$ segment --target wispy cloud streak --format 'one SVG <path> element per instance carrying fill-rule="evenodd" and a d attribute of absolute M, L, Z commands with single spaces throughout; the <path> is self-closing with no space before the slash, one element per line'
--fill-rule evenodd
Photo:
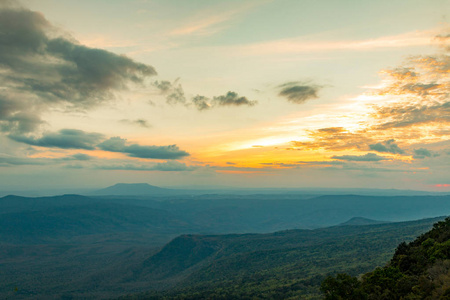
<path fill-rule="evenodd" d="M 437 31 L 419 31 L 409 32 L 402 34 L 390 36 L 385 36 L 371 39 L 361 40 L 320 41 L 316 41 L 305 38 L 295 38 L 276 40 L 267 42 L 244 45 L 234 47 L 234 52 L 247 55 L 259 55 L 282 54 L 296 53 L 317 52 L 337 51 L 341 50 L 354 51 L 367 51 L 379 49 L 401 48 L 410 47 L 431 45 L 430 36 L 437 34 Z"/>

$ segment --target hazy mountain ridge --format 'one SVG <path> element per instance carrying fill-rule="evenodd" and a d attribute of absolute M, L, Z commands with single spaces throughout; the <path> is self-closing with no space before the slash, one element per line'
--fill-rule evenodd
<path fill-rule="evenodd" d="M 14 196 L 0 197 L 0 236 L 5 241 L 21 243 L 20 239 L 27 239 L 27 244 L 34 241 L 41 243 L 65 235 L 67 240 L 83 235 L 103 234 L 128 231 L 132 233 L 143 232 L 169 236 L 191 233 L 208 234 L 244 233 L 249 232 L 260 233 L 299 228 L 312 229 L 340 224 L 356 216 L 361 216 L 368 219 L 392 221 L 403 221 L 450 214 L 450 196 L 403 196 L 389 197 L 346 195 L 312 197 L 308 196 L 286 194 L 284 195 L 212 195 L 155 197 L 141 196 L 91 197 L 72 195 L 32 198 Z"/>
<path fill-rule="evenodd" d="M 413 190 L 389 189 L 351 188 L 240 188 L 225 186 L 189 186 L 161 187 L 144 183 L 119 183 L 103 188 L 71 188 L 28 190 L 0 190 L 0 197 L 11 195 L 18 195 L 26 197 L 47 197 L 51 195 L 72 194 L 80 194 L 88 196 L 163 196 L 186 195 L 209 195 L 213 194 L 228 195 L 280 195 L 284 194 L 307 195 L 314 197 L 325 195 L 349 195 L 374 196 L 421 196 L 432 195 L 437 196 L 450 194 L 447 192 L 427 191 Z"/>
<path fill-rule="evenodd" d="M 43 299 L 60 298 L 65 293 L 83 298 L 113 297 L 121 294 L 178 286 L 201 288 L 211 292 L 220 287 L 232 294 L 232 285 L 240 285 L 244 294 L 250 290 L 257 294 L 262 284 L 267 287 L 267 293 L 277 295 L 274 291 L 282 285 L 295 294 L 316 294 L 323 275 L 343 268 L 353 274 L 359 274 L 385 262 L 399 241 L 411 239 L 428 228 L 431 223 L 391 223 L 375 225 L 337 226 L 320 229 L 316 228 L 343 223 L 356 216 L 381 220 L 420 218 L 450 213 L 450 196 L 392 197 L 346 195 L 314 197 L 310 195 L 284 194 L 231 195 L 221 194 L 206 195 L 148 196 L 89 196 L 69 195 L 33 198 L 9 196 L 0 199 L 0 251 L 1 255 L 0 290 L 10 291 L 17 285 L 23 298 Z M 35 278 L 44 271 L 37 286 Z"/>
<path fill-rule="evenodd" d="M 51 197 L 31 198 L 8 196 L 0 199 L 0 236 L 3 243 L 50 243 L 64 241 L 69 242 L 83 236 L 128 232 L 132 235 L 142 232 L 159 235 L 164 234 L 169 235 L 178 233 L 186 228 L 196 228 L 173 216 L 167 211 L 154 208 L 131 205 L 95 199 L 77 195 L 64 195 Z"/>

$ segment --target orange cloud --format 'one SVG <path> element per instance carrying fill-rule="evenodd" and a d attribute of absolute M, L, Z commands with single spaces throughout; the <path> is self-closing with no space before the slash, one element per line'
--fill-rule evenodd
<path fill-rule="evenodd" d="M 308 139 L 300 141 L 293 141 L 289 150 L 296 149 L 318 151 L 322 150 L 331 151 L 360 151 L 357 153 L 352 153 L 351 157 L 360 157 L 366 151 L 372 150 L 380 152 L 391 153 L 390 158 L 394 157 L 398 159 L 407 161 L 413 159 L 412 155 L 413 151 L 412 144 L 435 142 L 449 139 L 450 135 L 448 128 L 450 121 L 450 100 L 449 96 L 450 86 L 450 55 L 428 55 L 430 56 L 410 57 L 403 66 L 381 72 L 385 75 L 382 84 L 374 94 L 384 98 L 379 103 L 368 106 L 369 110 L 368 119 L 359 123 L 359 128 L 351 130 L 340 126 L 317 129 L 309 131 Z"/>
<path fill-rule="evenodd" d="M 439 187 L 440 188 L 444 187 L 445 188 L 450 187 L 450 184 L 435 184 L 434 187 Z"/>
<path fill-rule="evenodd" d="M 346 150 L 353 149 L 364 150 L 368 150 L 368 144 L 374 142 L 374 140 L 368 137 L 368 135 L 364 131 L 353 133 L 348 131 L 342 127 L 331 127 L 327 128 L 323 128 L 316 130 L 310 131 L 309 136 L 314 141 L 293 141 L 292 144 L 293 146 L 301 149 L 310 150 L 324 149 L 327 150 Z"/>

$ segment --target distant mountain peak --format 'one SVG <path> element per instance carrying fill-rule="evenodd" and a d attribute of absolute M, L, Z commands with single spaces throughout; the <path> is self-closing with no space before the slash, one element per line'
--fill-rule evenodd
<path fill-rule="evenodd" d="M 92 194 L 99 195 L 147 195 L 160 194 L 166 191 L 171 191 L 168 189 L 162 188 L 145 183 L 118 183 L 113 185 L 95 192 Z"/>
<path fill-rule="evenodd" d="M 354 225 L 372 225 L 377 224 L 390 223 L 387 221 L 382 221 L 370 219 L 363 217 L 354 217 L 343 223 L 339 224 L 339 226 Z"/>
<path fill-rule="evenodd" d="M 159 187 L 152 185 L 151 185 L 147 183 L 117 183 L 107 188 L 116 187 L 148 187 L 159 188 Z"/>

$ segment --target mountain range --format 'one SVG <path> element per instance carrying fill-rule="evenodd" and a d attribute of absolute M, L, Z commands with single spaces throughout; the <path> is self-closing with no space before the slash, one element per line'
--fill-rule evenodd
<path fill-rule="evenodd" d="M 308 297 L 314 299 L 322 297 L 319 288 L 326 275 L 343 271 L 355 276 L 385 264 L 400 242 L 409 241 L 431 228 L 433 223 L 450 214 L 450 196 L 441 195 L 409 196 L 318 195 L 291 193 L 263 194 L 198 194 L 160 195 L 136 194 L 135 190 L 161 192 L 166 190 L 145 185 L 127 186 L 117 185 L 114 189 L 132 188 L 133 195 L 113 195 L 83 196 L 74 194 L 46 197 L 24 197 L 9 195 L 0 200 L 0 298 L 31 299 L 58 299 L 71 297 L 89 299 L 122 297 L 166 299 L 177 297 L 192 299 L 200 295 L 216 299 L 250 298 L 265 294 L 268 298 Z"/>

